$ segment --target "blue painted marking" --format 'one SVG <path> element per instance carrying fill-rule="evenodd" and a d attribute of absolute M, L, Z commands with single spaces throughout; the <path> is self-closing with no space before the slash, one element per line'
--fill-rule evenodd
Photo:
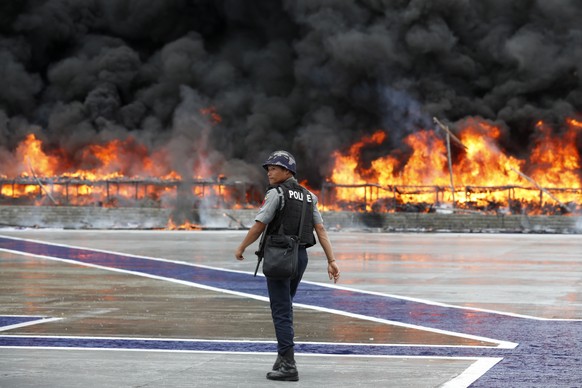
<path fill-rule="evenodd" d="M 18 336 L 0 335 L 0 346 L 23 347 L 39 347 L 111 349 L 194 351 L 233 352 L 276 352 L 277 347 L 275 342 L 231 341 L 226 342 L 218 341 L 204 341 L 151 339 L 68 337 Z M 296 352 L 301 353 L 332 355 L 371 355 L 384 356 L 388 355 L 401 356 L 436 356 L 451 357 L 450 352 L 437 347 L 413 347 L 370 345 L 363 345 L 319 343 L 296 343 Z M 485 350 L 481 353 L 468 349 L 458 349 L 460 354 L 455 354 L 456 357 L 489 357 L 493 355 L 499 356 Z"/>
<path fill-rule="evenodd" d="M 294 302 L 398 322 L 499 339 L 519 343 L 517 349 L 480 348 L 355 346 L 336 344 L 297 344 L 297 352 L 332 354 L 378 354 L 412 356 L 484 357 L 503 357 L 503 360 L 472 385 L 476 387 L 488 387 L 575 386 L 582 381 L 582 321 L 539 321 L 493 313 L 439 306 L 349 290 L 331 288 L 303 282 Z M 266 297 L 265 278 L 250 275 L 125 255 L 0 237 L 0 248 L 32 254 L 48 256 L 116 269 L 191 282 L 212 287 Z M 190 342 L 108 339 L 36 338 L 1 336 L 0 346 L 37 346 L 160 349 L 165 347 L 182 348 L 186 350 L 243 351 L 274 351 L 274 344 L 239 342 Z"/>
<path fill-rule="evenodd" d="M 38 316 L 39 317 L 33 316 L 0 316 L 0 329 L 3 327 L 21 324 L 23 323 L 36 321 L 44 319 L 44 317 Z"/>

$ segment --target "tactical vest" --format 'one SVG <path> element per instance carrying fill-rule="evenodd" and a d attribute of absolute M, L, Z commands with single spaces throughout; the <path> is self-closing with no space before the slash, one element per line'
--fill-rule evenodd
<path fill-rule="evenodd" d="M 269 186 L 267 190 L 274 189 L 280 189 L 284 196 L 284 205 L 283 209 L 278 209 L 273 220 L 269 223 L 267 235 L 278 233 L 281 226 L 283 226 L 283 233 L 289 235 L 297 235 L 299 230 L 304 196 L 306 201 L 306 205 L 303 229 L 301 239 L 301 245 L 308 247 L 315 245 L 316 241 L 313 233 L 314 229 L 313 216 L 313 195 L 297 183 L 292 181 L 287 181 L 277 186 Z"/>

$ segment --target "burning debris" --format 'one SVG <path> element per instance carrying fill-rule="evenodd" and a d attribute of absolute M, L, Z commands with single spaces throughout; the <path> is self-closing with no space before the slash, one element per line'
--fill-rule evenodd
<path fill-rule="evenodd" d="M 448 186 L 381 186 L 374 184 L 351 185 L 326 183 L 321 193 L 321 202 L 325 211 L 349 211 L 381 213 L 386 212 L 441 213 L 449 214 L 454 212 L 463 213 L 480 212 L 486 214 L 545 214 L 560 215 L 579 214 L 582 209 L 582 189 L 550 189 L 558 195 L 566 196 L 577 200 L 566 203 L 555 200 L 556 196 L 550 193 L 549 189 L 535 189 L 519 186 L 502 186 L 480 187 L 475 186 L 457 187 L 455 193 L 458 200 L 453 208 L 452 202 L 445 201 L 444 198 L 452 198 L 453 194 Z M 339 191 L 343 196 L 347 192 L 352 199 L 346 200 L 337 200 Z M 504 195 L 506 200 L 487 199 Z M 530 198 L 538 196 L 536 200 L 527 200 L 522 198 Z"/>
<path fill-rule="evenodd" d="M 0 178 L 0 204 L 5 205 L 17 204 L 22 205 L 48 205 L 117 207 L 165 207 L 171 201 L 170 197 L 183 196 L 204 199 L 210 207 L 225 208 L 254 207 L 256 202 L 250 203 L 248 192 L 253 187 L 245 182 L 231 182 L 223 180 L 200 179 L 185 181 L 176 179 L 170 180 L 151 178 L 147 179 L 133 178 L 118 178 L 103 180 L 97 180 L 63 177 L 19 177 L 15 178 Z M 255 192 L 255 196 L 262 195 Z"/>
<path fill-rule="evenodd" d="M 167 229 L 199 229 L 205 209 L 229 209 L 254 208 L 262 198 L 263 188 L 251 182 L 228 179 L 225 175 L 209 178 L 191 177 L 183 178 L 176 172 L 163 165 L 159 153 L 149 156 L 131 139 L 121 142 L 117 140 L 101 145 L 93 145 L 79 152 L 85 159 L 81 159 L 80 165 L 93 165 L 92 169 L 72 166 L 60 151 L 45 152 L 42 142 L 30 134 L 18 147 L 11 162 L 16 171 L 24 171 L 18 176 L 0 176 L 0 205 L 15 205 L 86 206 L 111 208 L 134 207 L 171 209 Z M 136 176 L 124 176 L 136 171 L 140 174 Z M 136 166 L 126 161 L 132 161 Z"/>
<path fill-rule="evenodd" d="M 569 131 L 561 138 L 553 137 L 542 122 L 537 125 L 544 134 L 535 145 L 529 158 L 521 159 L 506 155 L 496 142 L 501 130 L 490 123 L 468 119 L 461 128 L 458 139 L 446 126 L 446 136 L 451 136 L 457 146 L 453 153 L 436 130 L 425 130 L 409 135 L 404 142 L 408 148 L 404 154 L 402 150 L 366 161 L 366 150 L 383 145 L 389 134 L 380 130 L 354 144 L 346 154 L 337 152 L 333 155 L 334 167 L 329 180 L 318 192 L 323 210 L 345 210 L 365 212 L 424 212 L 475 211 L 500 214 L 567 214 L 579 212 L 582 201 L 582 186 L 580 178 L 580 157 L 573 143 L 582 126 L 581 122 L 569 120 Z M 214 208 L 219 209 L 252 208 L 258 206 L 264 188 L 250 182 L 229 180 L 223 175 L 210 179 L 188 177 L 184 179 L 176 172 L 165 168 L 129 140 L 125 142 L 116 141 L 100 146 L 91 146 L 91 152 L 80 152 L 91 156 L 95 169 L 66 170 L 58 152 L 46 154 L 39 140 L 31 135 L 17 149 L 14 159 L 21 159 L 17 166 L 28 166 L 30 173 L 23 172 L 20 176 L 0 178 L 0 204 L 23 204 L 119 207 L 166 207 L 174 209 L 170 228 L 196 228 L 200 220 L 191 219 L 192 209 Z M 124 176 L 124 171 L 133 171 L 123 164 L 120 155 L 131 160 L 141 160 L 142 173 L 159 172 L 161 177 Z"/>
<path fill-rule="evenodd" d="M 468 120 L 463 123 L 459 138 L 446 131 L 446 137 L 453 136 L 458 147 L 455 153 L 451 153 L 450 148 L 435 131 L 427 130 L 411 134 L 404 140 L 409 149 L 407 159 L 396 153 L 379 157 L 365 163 L 364 157 L 366 148 L 374 148 L 387 140 L 387 132 L 380 131 L 354 144 L 346 154 L 336 153 L 334 170 L 331 177 L 322 190 L 322 201 L 326 210 L 393 211 L 434 212 L 447 205 L 459 211 L 477 211 L 513 214 L 568 214 L 582 210 L 582 180 L 581 159 L 575 144 L 576 135 L 582 131 L 582 123 L 575 120 L 568 120 L 569 131 L 562 137 L 552 137 L 551 132 L 543 123 L 538 123 L 538 127 L 544 134 L 534 146 L 529 159 L 519 159 L 505 154 L 496 142 L 501 132 L 499 128 L 486 122 L 475 120 Z M 522 168 L 531 171 L 531 177 L 523 173 Z"/>

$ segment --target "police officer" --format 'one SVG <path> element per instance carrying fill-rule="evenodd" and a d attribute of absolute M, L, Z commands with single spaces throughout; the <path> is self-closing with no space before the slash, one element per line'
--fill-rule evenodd
<path fill-rule="evenodd" d="M 296 234 L 299 229 L 303 199 L 307 201 L 307 209 L 304 221 L 299 252 L 298 275 L 292 279 L 277 279 L 267 278 L 267 283 L 271 310 L 278 346 L 278 356 L 272 369 L 267 375 L 268 380 L 298 381 L 298 374 L 294 357 L 294 343 L 293 312 L 292 303 L 303 274 L 307 266 L 308 259 L 306 248 L 315 244 L 314 229 L 326 256 L 328 264 L 327 270 L 330 280 L 338 281 L 340 274 L 328 236 L 323 224 L 322 218 L 317 206 L 317 197 L 313 194 L 299 185 L 295 178 L 296 170 L 296 163 L 294 158 L 289 152 L 283 151 L 272 152 L 262 166 L 267 172 L 269 186 L 263 203 L 255 218 L 255 222 L 235 252 L 236 259 L 243 260 L 243 254 L 246 248 L 258 239 L 268 224 L 267 234 L 277 233 L 281 224 L 286 234 Z"/>

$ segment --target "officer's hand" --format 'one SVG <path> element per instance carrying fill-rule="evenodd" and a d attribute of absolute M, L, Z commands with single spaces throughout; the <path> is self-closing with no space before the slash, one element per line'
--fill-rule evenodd
<path fill-rule="evenodd" d="M 239 246 L 235 252 L 235 258 L 238 260 L 244 260 L 243 253 L 244 253 L 244 249 L 241 249 Z"/>
<path fill-rule="evenodd" d="M 337 265 L 335 260 L 330 263 L 328 263 L 328 271 L 329 279 L 331 280 L 333 279 L 335 284 L 339 280 L 340 274 L 339 268 Z"/>

